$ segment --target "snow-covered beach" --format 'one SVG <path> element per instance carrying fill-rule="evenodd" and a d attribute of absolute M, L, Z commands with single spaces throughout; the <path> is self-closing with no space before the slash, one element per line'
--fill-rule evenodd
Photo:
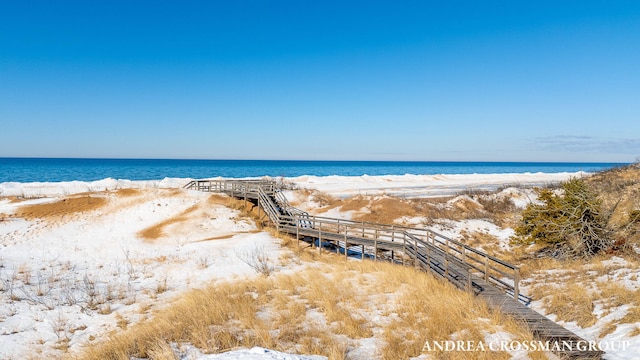
<path fill-rule="evenodd" d="M 181 189 L 191 179 L 168 178 L 157 181 L 135 181 L 108 179 L 90 182 L 30 183 L 0 183 L 0 276 L 2 289 L 0 300 L 0 358 L 11 358 L 56 356 L 65 351 L 74 353 L 119 329 L 122 322 L 135 323 L 147 317 L 150 309 L 159 307 L 188 289 L 198 288 L 211 283 L 258 275 L 251 266 L 242 260 L 243 255 L 258 249 L 276 260 L 289 250 L 279 246 L 280 240 L 257 228 L 251 220 L 239 216 L 239 211 L 211 201 L 210 194 Z M 386 176 L 305 176 L 281 179 L 294 188 L 316 190 L 341 199 L 359 195 L 410 198 L 450 196 L 470 190 L 493 190 L 514 186 L 540 186 L 589 175 L 585 173 L 527 174 L 422 175 Z M 58 212 L 53 207 L 37 215 L 29 212 L 29 206 L 54 204 L 62 200 L 78 199 L 86 204 L 103 199 L 103 205 L 66 213 Z M 463 231 L 485 229 L 507 243 L 510 232 L 487 223 L 461 222 L 447 228 L 451 237 Z M 292 355 L 288 357 L 257 349 L 225 355 L 224 359 L 303 359 Z M 629 359 L 640 350 L 640 343 L 635 341 L 623 351 L 610 355 L 608 359 Z M 620 330 L 611 334 L 610 340 L 625 340 L 627 332 Z M 194 351 L 191 358 L 214 359 L 215 355 L 205 356 Z M 290 271 L 299 264 L 281 265 L 278 271 Z M 144 232 L 150 229 L 156 232 L 152 237 Z M 598 329 L 591 327 L 589 331 L 596 334 Z"/>
<path fill-rule="evenodd" d="M 383 194 L 404 197 L 411 197 L 448 196 L 467 190 L 491 190 L 512 185 L 527 186 L 541 186 L 566 180 L 573 177 L 582 177 L 589 174 L 584 172 L 534 173 L 443 175 L 396 175 L 374 176 L 365 175 L 361 176 L 304 176 L 283 178 L 288 182 L 300 187 L 318 190 L 334 196 L 343 197 L 357 195 L 379 195 Z M 0 183 L 0 197 L 15 196 L 30 198 L 67 195 L 85 192 L 114 190 L 128 188 L 144 189 L 149 188 L 180 188 L 193 179 L 177 178 L 165 178 L 161 180 L 143 181 L 136 181 L 109 178 L 101 180 L 88 182 L 80 181 L 58 182 L 33 182 L 29 183 L 13 182 Z"/>

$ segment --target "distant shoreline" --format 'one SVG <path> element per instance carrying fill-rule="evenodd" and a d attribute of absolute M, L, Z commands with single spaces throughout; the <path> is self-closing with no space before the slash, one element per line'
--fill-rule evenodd
<path fill-rule="evenodd" d="M 483 174 L 413 175 L 343 176 L 338 175 L 320 176 L 305 175 L 296 177 L 285 177 L 286 182 L 298 188 L 314 189 L 338 197 L 346 197 L 358 195 L 390 195 L 402 197 L 421 197 L 448 196 L 467 190 L 479 190 L 490 191 L 500 188 L 517 186 L 534 187 L 563 182 L 573 177 L 587 176 L 591 174 L 586 172 L 564 172 L 562 173 L 523 173 Z M 52 196 L 63 196 L 72 194 L 108 191 L 129 188 L 143 189 L 148 188 L 181 188 L 189 182 L 191 178 L 168 178 L 153 180 L 132 180 L 108 178 L 95 181 L 28 182 L 0 182 L 0 197 L 14 196 L 28 198 L 34 198 Z"/>

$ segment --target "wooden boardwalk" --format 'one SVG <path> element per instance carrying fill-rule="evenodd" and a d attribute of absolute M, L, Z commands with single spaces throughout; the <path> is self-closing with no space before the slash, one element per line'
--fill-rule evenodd
<path fill-rule="evenodd" d="M 254 202 L 278 231 L 291 234 L 299 241 L 308 241 L 321 252 L 323 248 L 332 248 L 348 256 L 358 256 L 375 260 L 382 259 L 428 271 L 452 283 L 459 288 L 471 292 L 483 298 L 492 309 L 502 312 L 527 325 L 538 340 L 545 342 L 549 341 L 554 352 L 564 358 L 581 359 L 602 359 L 602 351 L 585 351 L 586 341 L 528 307 L 531 299 L 519 292 L 519 268 L 513 265 L 430 230 L 391 225 L 314 216 L 290 206 L 274 181 L 252 180 L 195 180 L 184 187 L 201 191 L 224 193 L 234 197 Z"/>

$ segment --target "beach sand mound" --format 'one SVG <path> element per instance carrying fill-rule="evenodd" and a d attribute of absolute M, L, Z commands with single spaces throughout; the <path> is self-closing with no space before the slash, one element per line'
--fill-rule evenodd
<path fill-rule="evenodd" d="M 199 202 L 178 213 L 159 222 L 143 229 L 138 232 L 137 236 L 147 242 L 153 242 L 163 238 L 174 237 L 178 237 L 183 233 L 188 232 L 195 236 L 198 231 L 193 230 L 193 225 L 197 223 L 197 229 L 202 230 L 208 230 L 202 232 L 203 237 L 192 240 L 190 241 L 196 242 L 221 239 L 226 239 L 240 233 L 254 233 L 256 229 L 254 225 L 244 217 L 237 211 L 245 205 L 242 201 L 219 194 L 211 194 L 206 201 Z M 232 208 L 235 215 L 229 213 L 227 208 Z M 218 222 L 221 224 L 211 227 L 213 222 Z"/>
<path fill-rule="evenodd" d="M 15 214 L 15 216 L 29 220 L 34 219 L 40 219 L 59 218 L 77 213 L 92 211 L 100 208 L 107 204 L 107 200 L 104 196 L 84 194 L 58 200 L 53 202 L 25 205 L 18 208 Z"/>
<path fill-rule="evenodd" d="M 376 222 L 380 223 L 391 224 L 395 222 L 395 220 L 404 216 L 415 216 L 416 212 L 415 209 L 410 202 L 402 199 L 387 197 L 389 198 L 380 198 L 372 199 L 368 207 L 370 211 L 369 213 L 361 213 L 354 217 L 355 220 L 362 221 Z"/>
<path fill-rule="evenodd" d="M 177 215 L 171 218 L 165 220 L 159 223 L 149 227 L 139 232 L 138 236 L 148 241 L 154 240 L 166 235 L 165 228 L 170 225 L 176 223 L 188 221 L 191 217 L 190 218 L 190 214 L 194 213 L 199 207 L 198 205 L 194 205 Z"/>
<path fill-rule="evenodd" d="M 14 215 L 16 217 L 28 220 L 41 219 L 60 219 L 72 215 L 80 213 L 93 211 L 104 207 L 109 204 L 120 203 L 117 201 L 111 201 L 121 198 L 137 198 L 142 195 L 142 191 L 138 189 L 127 188 L 106 192 L 100 192 L 80 193 L 49 201 L 45 199 L 41 202 L 27 204 L 18 207 Z M 9 199 L 13 203 L 19 203 L 26 200 L 13 197 Z"/>

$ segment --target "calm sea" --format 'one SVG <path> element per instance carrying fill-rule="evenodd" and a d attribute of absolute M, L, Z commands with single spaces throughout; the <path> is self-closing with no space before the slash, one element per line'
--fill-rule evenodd
<path fill-rule="evenodd" d="M 331 175 L 356 176 L 364 175 L 445 174 L 476 174 L 543 172 L 548 173 L 585 171 L 593 172 L 627 164 L 615 163 L 551 163 L 529 162 L 408 162 L 386 161 L 291 161 L 269 160 L 170 160 L 148 159 L 93 159 L 27 158 L 0 158 L 0 182 L 30 182 L 91 181 L 107 178 L 137 180 L 154 180 L 166 178 L 211 178 L 219 176 L 233 178 L 269 176 L 276 177 L 281 176 L 292 177 L 304 175 L 326 176 Z"/>

